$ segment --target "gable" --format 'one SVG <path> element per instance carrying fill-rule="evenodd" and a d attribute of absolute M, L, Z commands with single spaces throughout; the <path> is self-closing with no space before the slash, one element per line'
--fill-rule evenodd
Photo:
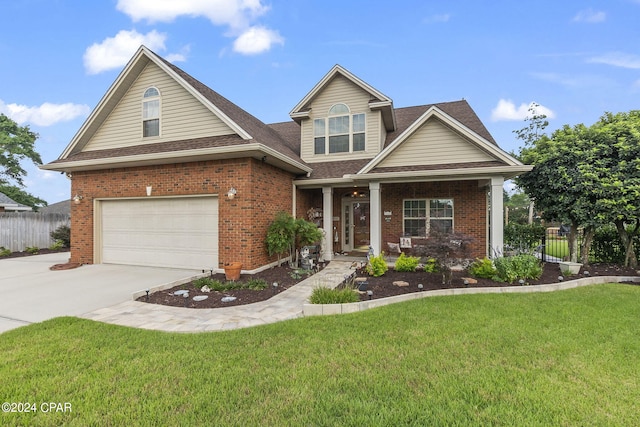
<path fill-rule="evenodd" d="M 468 163 L 490 161 L 496 160 L 495 158 L 436 119 L 432 118 L 426 122 L 391 152 L 377 167 L 387 167 L 429 165 L 439 165 L 451 163 Z"/>
<path fill-rule="evenodd" d="M 149 62 L 115 107 L 86 144 L 82 151 L 90 151 L 134 146 L 152 143 L 212 136 L 231 135 L 236 133 L 204 105 L 153 62 Z M 145 90 L 152 86 L 159 90 L 161 98 L 160 117 L 160 137 L 142 138 L 142 96 Z"/>

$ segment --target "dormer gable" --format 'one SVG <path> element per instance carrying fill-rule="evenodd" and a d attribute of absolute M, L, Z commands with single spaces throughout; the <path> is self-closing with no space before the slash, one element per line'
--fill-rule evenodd
<path fill-rule="evenodd" d="M 347 70 L 340 65 L 336 64 L 290 112 L 290 117 L 298 123 L 304 119 L 308 119 L 310 115 L 311 105 L 314 99 L 325 90 L 328 85 L 336 78 L 340 76 L 346 79 L 354 85 L 360 88 L 369 95 L 368 104 L 368 108 L 373 111 L 381 111 L 384 125 L 387 132 L 393 132 L 396 128 L 396 122 L 392 99 L 388 97 Z"/>
<path fill-rule="evenodd" d="M 387 134 L 397 128 L 392 100 L 337 64 L 298 104 L 289 114 L 300 126 L 300 149 L 301 157 L 305 162 L 312 163 L 373 158 L 382 150 Z"/>

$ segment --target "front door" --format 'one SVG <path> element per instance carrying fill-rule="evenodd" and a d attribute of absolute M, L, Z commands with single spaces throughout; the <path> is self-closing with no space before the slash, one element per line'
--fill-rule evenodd
<path fill-rule="evenodd" d="M 370 205 L 368 200 L 344 201 L 343 208 L 343 250 L 348 252 L 354 250 L 367 252 L 370 244 Z"/>

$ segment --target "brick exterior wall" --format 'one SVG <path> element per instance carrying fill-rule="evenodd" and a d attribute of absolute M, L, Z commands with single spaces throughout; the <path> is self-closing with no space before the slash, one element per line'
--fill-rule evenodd
<path fill-rule="evenodd" d="M 382 250 L 388 251 L 386 242 L 393 242 L 398 243 L 403 231 L 403 200 L 410 199 L 452 198 L 454 202 L 454 227 L 456 231 L 473 237 L 471 245 L 471 257 L 481 257 L 486 256 L 487 234 L 487 189 L 479 187 L 478 181 L 452 181 L 450 182 L 412 183 L 400 184 L 381 184 L 382 222 Z M 354 191 L 365 193 L 369 191 L 367 187 L 351 187 L 347 188 L 333 188 L 333 216 L 340 219 L 333 223 L 339 235 L 339 242 L 333 245 L 333 251 L 342 251 L 342 228 L 343 224 L 342 205 L 343 199 Z M 306 212 L 310 207 L 322 208 L 322 189 L 297 190 L 297 217 L 306 217 Z M 392 216 L 385 216 L 384 211 L 392 211 Z M 386 217 L 390 218 L 389 222 L 385 221 Z M 334 240 L 332 235 L 330 241 Z"/>
<path fill-rule="evenodd" d="M 169 196 L 219 194 L 219 268 L 230 262 L 243 262 L 243 269 L 252 270 L 275 261 L 276 257 L 268 257 L 264 243 L 267 229 L 278 211 L 292 212 L 292 175 L 255 159 L 217 160 L 176 164 L 79 172 L 73 172 L 71 194 L 83 196 L 80 204 L 72 204 L 71 227 L 71 262 L 93 264 L 93 242 L 94 198 L 146 197 L 146 186 L 153 186 L 152 197 Z M 225 196 L 231 186 L 237 189 L 237 195 L 232 201 Z"/>
<path fill-rule="evenodd" d="M 403 230 L 403 200 L 408 199 L 434 198 L 453 199 L 454 209 L 454 231 L 471 236 L 473 240 L 471 244 L 471 256 L 483 258 L 486 254 L 487 234 L 487 194 L 486 189 L 479 186 L 477 181 L 452 181 L 447 182 L 412 183 L 402 184 L 381 184 L 381 201 L 383 209 L 382 216 L 382 249 L 387 251 L 386 242 L 398 242 Z M 384 211 L 392 211 L 390 222 L 385 221 Z"/>

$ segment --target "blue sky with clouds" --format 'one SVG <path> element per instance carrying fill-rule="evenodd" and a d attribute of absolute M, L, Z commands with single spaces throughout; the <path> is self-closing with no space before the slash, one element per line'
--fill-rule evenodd
<path fill-rule="evenodd" d="M 535 101 L 550 118 L 550 132 L 564 124 L 593 123 L 606 111 L 617 112 L 640 108 L 640 0 L 574 1 L 541 0 L 534 2 L 503 0 L 416 1 L 252 0 L 16 0 L 3 2 L 0 32 L 0 112 L 39 133 L 37 148 L 46 163 L 57 158 L 141 43 L 147 46 L 268 124 L 289 120 L 288 113 L 337 62 L 394 100 L 396 107 L 466 99 L 499 143 L 507 151 L 518 151 L 519 144 L 512 131 L 523 127 L 528 106 Z M 52 203 L 69 198 L 70 184 L 64 176 L 28 166 L 27 191 Z"/>

